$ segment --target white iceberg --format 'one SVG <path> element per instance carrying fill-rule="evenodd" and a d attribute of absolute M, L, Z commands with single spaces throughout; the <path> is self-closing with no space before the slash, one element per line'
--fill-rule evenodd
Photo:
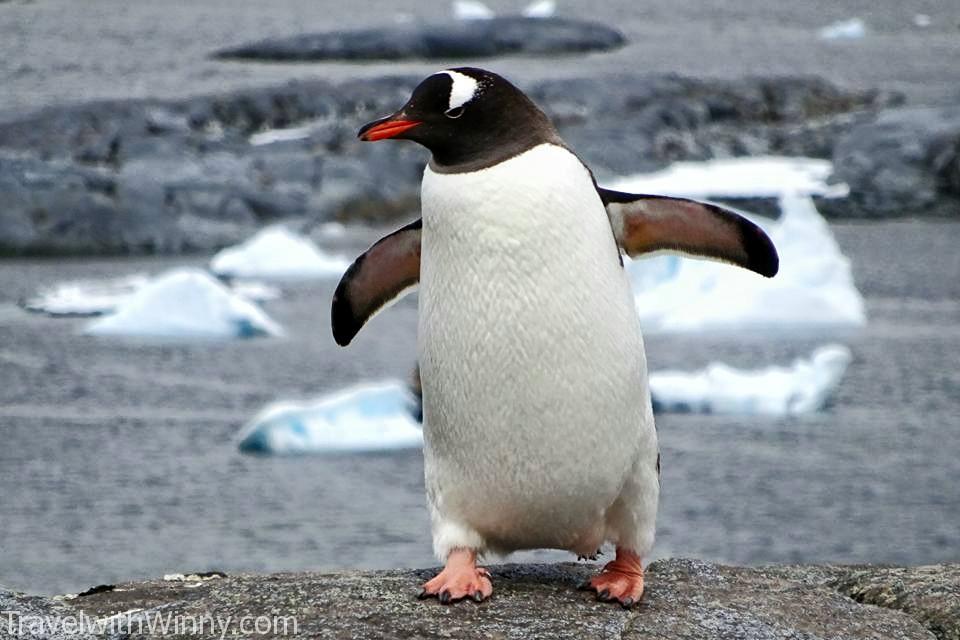
<path fill-rule="evenodd" d="M 845 197 L 850 191 L 846 184 L 831 184 L 827 182 L 833 171 L 832 163 L 827 160 L 800 157 L 756 156 L 712 160 L 701 162 L 678 162 L 661 171 L 625 177 L 607 186 L 612 189 L 635 193 L 667 195 L 694 198 L 776 197 L 786 193 L 834 197 Z"/>
<path fill-rule="evenodd" d="M 96 280 L 91 279 L 68 281 L 41 288 L 35 295 L 22 301 L 20 305 L 28 311 L 42 313 L 52 316 L 95 316 L 111 313 L 134 294 L 149 284 L 152 280 L 151 276 L 141 273 L 121 277 Z M 228 285 L 236 293 L 256 302 L 260 302 L 278 299 L 281 295 L 280 289 L 268 284 L 252 280 L 235 280 Z"/>
<path fill-rule="evenodd" d="M 556 12 L 556 4 L 554 0 L 536 0 L 523 9 L 522 16 L 529 18 L 549 18 L 554 16 Z"/>
<path fill-rule="evenodd" d="M 773 366 L 752 371 L 737 369 L 722 363 L 713 363 L 701 371 L 692 372 L 674 371 L 659 371 L 650 374 L 650 387 L 657 412 L 669 412 L 785 416 L 802 414 L 821 410 L 842 379 L 851 358 L 851 351 L 843 345 L 831 344 L 817 348 L 808 359 L 796 359 L 790 367 Z"/>
<path fill-rule="evenodd" d="M 139 273 L 121 277 L 98 280 L 79 280 L 64 282 L 42 288 L 32 297 L 22 301 L 21 306 L 27 310 L 55 316 L 94 316 L 111 312 L 124 300 L 148 283 L 151 279 L 147 274 Z"/>
<path fill-rule="evenodd" d="M 455 0 L 452 4 L 452 10 L 455 18 L 459 20 L 484 20 L 493 18 L 495 15 L 493 11 L 483 3 L 477 0 Z"/>
<path fill-rule="evenodd" d="M 253 134 L 249 138 L 250 144 L 254 146 L 263 146 L 279 142 L 294 141 L 307 139 L 311 136 L 313 129 L 309 126 L 304 127 L 298 127 L 269 129 Z"/>
<path fill-rule="evenodd" d="M 850 18 L 852 19 L 838 21 L 830 24 L 824 27 L 819 30 L 819 38 L 826 40 L 851 39 L 858 39 L 862 38 L 866 35 L 867 29 L 865 22 L 859 18 Z"/>
<path fill-rule="evenodd" d="M 262 230 L 241 244 L 223 249 L 212 258 L 210 268 L 216 274 L 227 277 L 278 279 L 304 279 L 334 277 L 342 275 L 350 263 L 345 257 L 327 255 L 307 237 L 297 234 L 281 226 L 272 226 Z"/>
<path fill-rule="evenodd" d="M 646 333 L 673 333 L 757 329 L 775 331 L 803 329 L 829 330 L 864 326 L 866 322 L 864 302 L 854 283 L 849 260 L 842 254 L 827 224 L 809 197 L 789 195 L 780 198 L 781 216 L 777 221 L 757 221 L 770 235 L 780 255 L 780 271 L 774 278 L 768 279 L 748 271 L 720 263 L 663 255 L 632 261 L 626 265 L 634 288 L 636 307 Z"/>
<path fill-rule="evenodd" d="M 415 415 L 419 411 L 416 399 L 402 382 L 388 381 L 383 383 L 359 385 L 307 402 L 276 402 L 268 406 L 247 425 L 240 434 L 239 449 L 249 453 L 293 454 L 335 452 L 365 452 L 422 447 L 422 431 Z"/>
<path fill-rule="evenodd" d="M 143 336 L 169 338 L 228 338 L 283 335 L 282 329 L 253 302 L 235 293 L 205 271 L 194 268 L 179 268 L 161 275 L 122 300 L 113 312 L 87 325 L 84 332 L 91 335 L 108 335 Z"/>

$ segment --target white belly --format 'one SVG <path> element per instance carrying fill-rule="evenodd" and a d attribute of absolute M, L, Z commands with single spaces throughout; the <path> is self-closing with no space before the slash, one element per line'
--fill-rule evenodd
<path fill-rule="evenodd" d="M 494 548 L 575 547 L 602 525 L 604 513 L 616 499 L 638 454 L 656 447 L 650 411 L 643 346 L 632 297 L 606 214 L 586 169 L 566 149 L 543 144 L 505 163 L 473 173 L 441 174 L 426 169 L 422 189 L 423 220 L 419 328 L 419 353 L 424 397 L 426 477 L 433 509 L 478 531 Z"/>

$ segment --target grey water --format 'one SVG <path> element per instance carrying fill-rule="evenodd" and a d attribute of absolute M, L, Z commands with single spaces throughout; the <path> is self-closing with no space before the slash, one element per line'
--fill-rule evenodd
<path fill-rule="evenodd" d="M 22 311 L 16 303 L 40 287 L 69 279 L 155 272 L 180 264 L 203 264 L 203 258 L 8 260 L 0 263 L 0 584 L 35 593 L 72 593 L 92 585 L 172 573 L 216 569 L 228 572 L 418 566 L 433 565 L 419 451 L 292 457 L 248 457 L 237 452 L 235 437 L 242 424 L 272 399 L 313 396 L 357 381 L 407 376 L 415 358 L 416 300 L 411 297 L 374 319 L 348 350 L 335 347 L 327 319 L 334 281 L 286 286 L 284 298 L 266 304 L 267 311 L 288 330 L 284 339 L 176 343 L 92 338 L 80 334 L 84 319 L 51 318 Z M 857 284 L 866 297 L 869 323 L 864 329 L 840 334 L 647 336 L 650 368 L 698 368 L 715 359 L 745 367 L 786 362 L 829 340 L 849 344 L 855 358 L 827 411 L 798 418 L 662 415 L 657 420 L 663 454 L 662 500 L 655 557 L 690 556 L 733 563 L 804 562 L 879 562 L 916 564 L 960 560 L 960 251 L 960 223 L 931 220 L 832 225 L 843 251 L 852 259 Z M 552 552 L 515 555 L 530 562 L 571 558 L 566 553 Z"/>

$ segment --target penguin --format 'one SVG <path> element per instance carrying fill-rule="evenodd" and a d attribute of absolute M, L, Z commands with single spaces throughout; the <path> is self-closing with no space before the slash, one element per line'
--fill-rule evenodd
<path fill-rule="evenodd" d="M 519 89 L 499 75 L 474 67 L 443 70 L 424 79 L 399 111 L 361 127 L 361 141 L 410 140 L 432 153 L 421 180 L 421 218 L 378 240 L 347 269 L 332 296 L 332 336 L 345 347 L 373 315 L 412 288 L 419 285 L 418 350 L 423 406 L 425 483 L 434 551 L 445 567 L 423 586 L 420 596 L 446 604 L 465 599 L 483 601 L 492 594 L 491 576 L 477 561 L 486 554 L 504 555 L 516 550 L 552 548 L 592 558 L 605 543 L 615 545 L 615 558 L 583 586 L 600 599 L 628 607 L 640 601 L 644 590 L 643 561 L 653 546 L 660 485 L 660 462 L 641 328 L 622 259 L 665 250 L 726 262 L 772 278 L 780 261 L 772 242 L 759 227 L 730 210 L 689 199 L 619 192 L 600 187 L 583 161 L 563 141 L 545 113 Z"/>

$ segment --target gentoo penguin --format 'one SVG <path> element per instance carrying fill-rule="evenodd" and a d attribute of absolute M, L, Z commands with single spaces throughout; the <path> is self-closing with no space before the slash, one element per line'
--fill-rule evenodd
<path fill-rule="evenodd" d="M 659 454 L 640 327 L 622 258 L 665 249 L 725 261 L 770 277 L 778 271 L 778 256 L 769 238 L 749 220 L 719 207 L 686 199 L 624 193 L 600 188 L 583 162 L 566 146 L 545 114 L 521 91 L 499 75 L 476 68 L 454 68 L 427 77 L 397 112 L 360 128 L 360 140 L 406 139 L 422 144 L 433 154 L 422 179 L 422 218 L 377 241 L 347 269 L 332 299 L 332 329 L 336 342 L 346 346 L 373 314 L 419 282 L 418 352 L 423 394 L 425 479 L 435 551 L 446 567 L 423 586 L 422 597 L 437 596 L 443 604 L 466 598 L 482 601 L 493 593 L 489 572 L 476 565 L 479 554 L 549 547 L 591 557 L 607 541 L 616 545 L 616 556 L 586 585 L 599 599 L 629 606 L 640 600 L 644 589 L 642 558 L 652 549 L 659 492 Z"/>

